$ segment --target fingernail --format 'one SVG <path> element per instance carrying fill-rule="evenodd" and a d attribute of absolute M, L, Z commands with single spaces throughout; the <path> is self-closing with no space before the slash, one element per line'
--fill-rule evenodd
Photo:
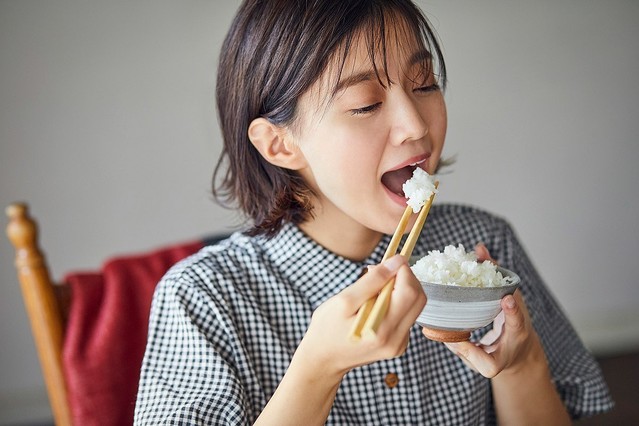
<path fill-rule="evenodd" d="M 397 272 L 398 269 L 405 263 L 404 258 L 400 255 L 396 255 L 388 259 L 381 264 L 388 270 L 393 273 Z"/>
<path fill-rule="evenodd" d="M 507 308 L 511 309 L 515 308 L 515 301 L 513 297 L 511 296 L 507 296 L 505 302 Z"/>

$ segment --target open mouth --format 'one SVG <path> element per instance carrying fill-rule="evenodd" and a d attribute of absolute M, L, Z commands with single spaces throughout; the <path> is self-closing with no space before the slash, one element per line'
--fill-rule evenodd
<path fill-rule="evenodd" d="M 412 177 L 414 171 L 419 165 L 426 160 L 424 160 L 417 162 L 398 169 L 389 171 L 383 174 L 381 180 L 382 184 L 393 193 L 394 193 L 403 197 L 405 196 L 403 189 L 403 184 Z"/>

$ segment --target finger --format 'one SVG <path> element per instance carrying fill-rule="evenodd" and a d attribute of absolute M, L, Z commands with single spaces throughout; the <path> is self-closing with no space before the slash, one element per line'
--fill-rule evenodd
<path fill-rule="evenodd" d="M 497 343 L 502 334 L 501 332 L 501 328 L 498 329 L 494 328 L 490 330 L 479 340 L 479 344 L 486 346 L 493 345 Z"/>
<path fill-rule="evenodd" d="M 449 343 L 446 344 L 450 350 L 464 360 L 464 359 L 469 363 L 481 374 L 485 377 L 490 378 L 494 377 L 500 372 L 502 368 L 498 363 L 497 359 L 490 353 L 488 353 L 481 348 L 470 342 L 466 341 L 467 342 Z"/>
<path fill-rule="evenodd" d="M 444 343 L 445 346 L 455 355 L 470 369 L 478 373 L 479 373 L 477 369 L 462 355 L 460 354 L 454 345 L 456 344 L 454 343 Z"/>
<path fill-rule="evenodd" d="M 413 325 L 426 304 L 426 296 L 421 285 L 408 266 L 399 269 L 396 276 L 395 285 L 390 300 L 390 304 L 384 320 L 380 325 L 378 330 L 378 334 L 382 333 L 401 334 L 406 333 Z"/>
<path fill-rule="evenodd" d="M 386 284 L 397 272 L 401 267 L 407 263 L 403 256 L 396 255 L 383 262 L 379 265 L 369 268 L 367 272 L 352 285 L 346 288 L 341 294 L 344 299 L 348 301 L 349 305 L 356 310 L 367 300 L 377 295 Z"/>
<path fill-rule="evenodd" d="M 493 322 L 493 329 L 498 330 L 501 334 L 505 320 L 505 315 L 503 310 L 499 312 L 499 313 L 495 318 Z"/>
<path fill-rule="evenodd" d="M 474 250 L 477 257 L 478 261 L 482 262 L 485 261 L 489 261 L 493 263 L 498 264 L 497 263 L 496 259 L 492 258 L 488 249 L 482 241 L 475 246 L 475 250 Z"/>
<path fill-rule="evenodd" d="M 496 345 L 503 333 L 504 315 L 503 309 L 496 317 L 494 321 L 491 329 L 480 339 L 479 343 L 485 348 L 492 345 Z"/>
<path fill-rule="evenodd" d="M 524 299 L 519 298 L 519 303 L 513 295 L 506 295 L 501 299 L 501 304 L 504 314 L 504 327 L 507 332 L 518 332 L 524 329 L 526 320 L 524 312 L 521 308 Z"/>
<path fill-rule="evenodd" d="M 487 248 L 483 242 L 479 242 L 481 243 L 476 244 L 474 251 L 479 261 L 490 260 L 491 258 L 490 254 Z"/>
<path fill-rule="evenodd" d="M 520 289 L 517 289 L 513 295 L 518 306 L 526 318 L 529 318 L 529 313 L 521 291 Z"/>

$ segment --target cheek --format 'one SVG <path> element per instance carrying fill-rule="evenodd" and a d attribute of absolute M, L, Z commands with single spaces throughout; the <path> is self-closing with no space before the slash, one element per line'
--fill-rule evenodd
<path fill-rule="evenodd" d="M 316 133 L 312 140 L 308 140 L 300 146 L 307 159 L 314 182 L 322 193 L 330 197 L 342 197 L 338 194 L 350 193 L 354 188 L 365 187 L 376 181 L 376 173 L 379 163 L 380 154 L 376 152 L 378 144 L 373 141 L 374 134 L 369 129 L 354 127 L 333 126 Z"/>
<path fill-rule="evenodd" d="M 376 170 L 376 168 L 371 169 L 375 164 L 376 155 L 379 160 L 379 155 L 376 151 L 380 144 L 376 144 L 376 138 L 379 138 L 379 133 L 369 126 L 352 125 L 348 126 L 333 125 L 316 133 L 313 141 L 309 141 L 307 148 L 308 155 L 313 158 L 310 162 L 313 168 L 322 168 L 339 173 L 345 170 L 360 170 L 364 168 L 371 170 Z"/>
<path fill-rule="evenodd" d="M 439 163 L 444 146 L 447 129 L 447 113 L 445 104 L 442 97 L 441 102 L 438 102 L 436 110 L 434 114 L 431 114 L 431 118 L 429 124 L 429 133 L 431 141 L 431 149 L 432 155 L 428 162 L 428 173 L 434 173 Z"/>

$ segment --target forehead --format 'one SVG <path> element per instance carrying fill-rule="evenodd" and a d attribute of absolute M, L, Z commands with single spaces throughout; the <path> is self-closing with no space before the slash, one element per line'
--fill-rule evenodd
<path fill-rule="evenodd" d="M 372 72 L 375 78 L 384 86 L 388 85 L 396 78 L 399 73 L 415 74 L 415 67 L 421 72 L 430 67 L 431 55 L 425 42 L 419 35 L 419 29 L 414 28 L 402 18 L 395 15 L 390 15 L 383 21 L 383 25 L 377 25 L 376 21 L 367 22 L 350 36 L 343 40 L 332 55 L 325 69 L 313 86 L 313 91 L 329 103 L 340 90 L 356 82 L 364 74 Z"/>

